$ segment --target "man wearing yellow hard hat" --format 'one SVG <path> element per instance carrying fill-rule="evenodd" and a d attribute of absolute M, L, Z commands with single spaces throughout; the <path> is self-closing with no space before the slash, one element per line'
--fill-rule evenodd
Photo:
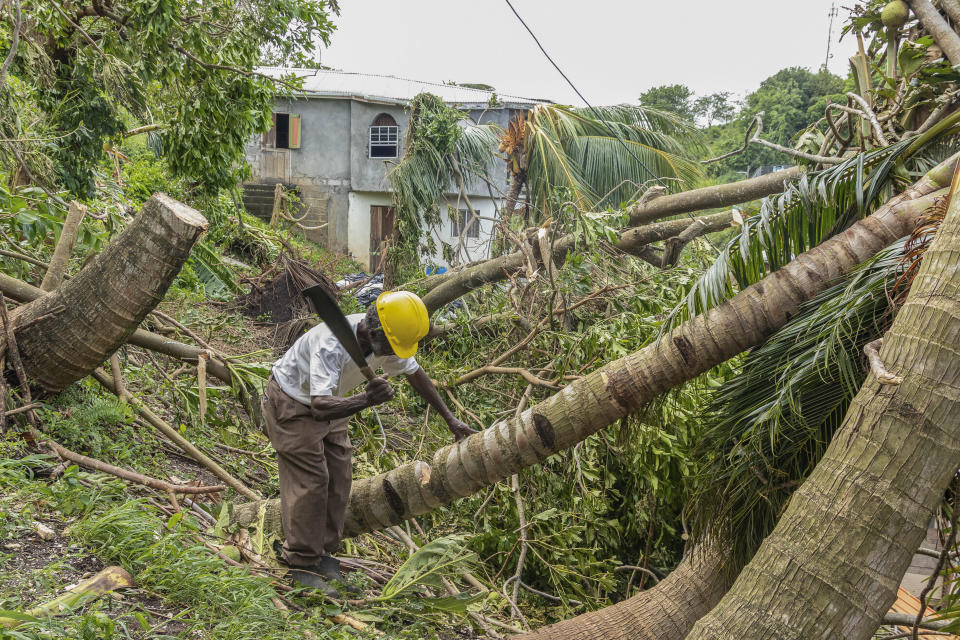
<path fill-rule="evenodd" d="M 395 392 L 383 376 L 371 379 L 362 393 L 347 395 L 364 381 L 360 369 L 326 324 L 319 324 L 300 337 L 274 365 L 262 402 L 268 435 L 278 455 L 282 522 L 285 539 L 281 554 L 283 561 L 291 567 L 290 575 L 296 584 L 321 590 L 329 596 L 337 593 L 328 581 L 340 578 L 339 561 L 333 556 L 341 540 L 352 478 L 350 441 L 348 431 L 349 417 L 364 409 L 389 401 Z M 429 317 L 423 301 L 410 291 L 384 292 L 366 312 L 347 316 L 369 365 L 375 371 L 380 367 L 386 376 L 405 375 L 414 390 L 439 413 L 457 440 L 476 432 L 454 416 L 414 357 L 419 342 L 429 332 Z"/>

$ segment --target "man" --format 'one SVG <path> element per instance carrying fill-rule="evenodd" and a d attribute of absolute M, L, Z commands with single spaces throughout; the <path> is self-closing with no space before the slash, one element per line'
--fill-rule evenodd
<path fill-rule="evenodd" d="M 342 538 L 345 513 L 352 481 L 351 448 L 348 431 L 349 417 L 363 409 L 389 401 L 395 392 L 383 376 L 371 379 L 362 393 L 346 395 L 362 383 L 363 375 L 345 349 L 324 323 L 309 330 L 274 364 L 262 403 L 268 437 L 278 454 L 282 525 L 285 537 L 281 558 L 291 567 L 290 576 L 296 584 L 317 589 L 330 596 L 337 593 L 328 581 L 340 578 L 339 561 L 333 557 Z M 442 416 L 457 440 L 476 432 L 454 416 L 414 357 L 419 342 L 429 331 L 429 318 L 423 301 L 411 292 L 383 292 L 365 314 L 354 314 L 347 317 L 371 369 L 382 368 L 386 377 L 404 374 L 414 389 Z"/>

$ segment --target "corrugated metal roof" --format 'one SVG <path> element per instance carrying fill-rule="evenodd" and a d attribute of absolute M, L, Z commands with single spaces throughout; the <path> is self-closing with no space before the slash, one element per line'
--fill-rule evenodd
<path fill-rule="evenodd" d="M 540 103 L 551 103 L 551 100 L 521 97 L 467 87 L 397 77 L 388 75 L 372 74 L 334 70 L 324 70 L 297 68 L 260 67 L 259 72 L 272 77 L 278 77 L 293 74 L 303 79 L 303 92 L 308 95 L 319 96 L 353 98 L 366 101 L 407 103 L 419 93 L 430 92 L 450 104 L 471 105 L 487 105 L 494 94 L 501 105 L 509 107 L 527 107 Z"/>

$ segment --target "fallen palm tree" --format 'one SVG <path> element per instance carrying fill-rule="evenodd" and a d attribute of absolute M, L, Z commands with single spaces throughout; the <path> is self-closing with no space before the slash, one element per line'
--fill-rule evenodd
<path fill-rule="evenodd" d="M 795 260 L 725 302 L 688 321 L 661 340 L 571 383 L 562 391 L 523 412 L 517 419 L 505 420 L 458 443 L 441 448 L 432 458 L 429 480 L 424 483 L 422 475 L 393 471 L 367 480 L 375 485 L 391 476 L 389 498 L 382 503 L 358 503 L 351 494 L 351 511 L 355 516 L 348 535 L 387 527 L 493 484 L 570 447 L 653 400 L 656 396 L 759 344 L 796 314 L 799 307 L 857 265 L 899 238 L 908 234 L 949 182 L 956 162 L 956 155 L 933 169 L 916 184 L 843 232 L 799 256 Z M 264 508 L 277 509 L 275 501 Z"/>
<path fill-rule="evenodd" d="M 28 378 L 48 391 L 58 391 L 89 374 L 131 337 L 137 327 L 162 298 L 187 258 L 194 243 L 207 226 L 205 218 L 193 209 L 161 193 L 148 200 L 140 214 L 89 264 L 76 275 L 53 291 L 13 311 L 9 316 Z"/>

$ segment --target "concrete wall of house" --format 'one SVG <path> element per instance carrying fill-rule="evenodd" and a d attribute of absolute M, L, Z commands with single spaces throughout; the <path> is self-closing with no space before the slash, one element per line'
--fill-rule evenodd
<path fill-rule="evenodd" d="M 488 197 L 478 196 L 470 201 L 480 217 L 477 238 L 463 237 L 461 245 L 458 236 L 453 235 L 449 209 L 441 214 L 442 222 L 429 230 L 436 246 L 434 254 L 420 256 L 424 267 L 447 267 L 451 265 L 444 257 L 443 245 L 448 245 L 453 253 L 453 263 L 458 264 L 483 258 L 489 256 L 496 202 Z M 354 191 L 349 194 L 349 212 L 350 221 L 348 238 L 349 254 L 368 271 L 377 265 L 370 265 L 370 222 L 372 206 L 393 206 L 391 193 L 370 191 L 366 192 Z M 447 202 L 448 208 L 456 210 L 468 210 L 466 204 L 452 195 Z M 466 212 L 466 219 L 470 220 L 470 213 Z"/>
<path fill-rule="evenodd" d="M 403 140 L 408 128 L 409 119 L 405 107 L 398 105 L 370 103 L 351 100 L 350 175 L 351 184 L 354 191 L 368 192 L 389 191 L 389 185 L 386 175 L 390 169 L 399 159 L 369 158 L 369 128 L 380 114 L 388 114 L 396 121 L 399 129 L 398 157 L 403 153 Z"/>
<path fill-rule="evenodd" d="M 408 129 L 409 119 L 405 106 L 343 98 L 278 98 L 275 112 L 301 115 L 301 145 L 299 149 L 263 149 L 259 135 L 247 146 L 247 158 L 252 168 L 254 182 L 271 184 L 279 181 L 298 186 L 307 218 L 302 223 L 307 226 L 326 225 L 323 229 L 305 232 L 307 237 L 336 251 L 350 253 L 369 269 L 370 205 L 392 205 L 386 176 L 393 164 L 387 159 L 369 157 L 369 128 L 379 115 L 385 113 L 393 117 L 399 127 L 398 155 L 402 154 L 403 139 Z M 495 201 L 489 197 L 502 198 L 507 192 L 505 163 L 497 159 L 491 168 L 492 187 L 481 181 L 467 186 L 471 201 L 483 217 L 496 218 Z M 479 104 L 462 106 L 475 121 L 506 126 L 518 110 L 501 108 L 491 109 Z M 459 251 L 459 261 L 482 258 L 492 226 L 491 220 L 481 220 L 480 239 L 467 239 Z M 456 239 L 449 237 L 450 223 L 446 218 L 441 226 L 431 232 L 439 248 L 435 256 L 424 257 L 446 267 L 439 243 L 457 245 Z M 465 203 L 456 203 L 451 195 L 450 206 L 466 210 Z"/>
<path fill-rule="evenodd" d="M 342 252 L 347 249 L 347 232 L 348 196 L 350 189 L 350 110 L 348 101 L 336 100 L 283 98 L 276 101 L 274 109 L 277 113 L 299 114 L 301 118 L 301 145 L 299 149 L 263 149 L 259 135 L 247 145 L 247 158 L 251 165 L 253 182 L 272 183 L 280 181 L 298 188 L 303 205 L 300 215 L 306 214 L 304 226 L 328 225 L 322 229 L 304 232 L 308 238 Z"/>

